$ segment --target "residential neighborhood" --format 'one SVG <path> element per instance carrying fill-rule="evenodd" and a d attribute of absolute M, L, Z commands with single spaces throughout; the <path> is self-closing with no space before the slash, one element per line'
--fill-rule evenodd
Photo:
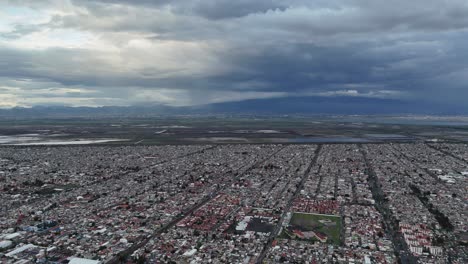
<path fill-rule="evenodd" d="M 282 263 L 466 263 L 468 258 L 467 235 L 468 146 L 464 144 L 390 143 L 386 144 L 267 144 L 128 146 L 3 146 L 0 150 L 0 195 L 3 205 L 0 209 L 0 263 Z"/>

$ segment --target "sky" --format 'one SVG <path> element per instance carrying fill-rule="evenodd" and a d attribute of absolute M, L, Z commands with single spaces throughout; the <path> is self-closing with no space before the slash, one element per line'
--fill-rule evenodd
<path fill-rule="evenodd" d="M 0 0 L 0 108 L 25 107 L 41 105 L 90 106 L 120 106 L 160 104 L 172 106 L 187 106 L 252 99 L 304 97 L 309 96 L 330 98 L 338 97 L 406 100 L 425 104 L 465 106 L 468 96 L 468 1 L 462 0 L 231 0 Z"/>

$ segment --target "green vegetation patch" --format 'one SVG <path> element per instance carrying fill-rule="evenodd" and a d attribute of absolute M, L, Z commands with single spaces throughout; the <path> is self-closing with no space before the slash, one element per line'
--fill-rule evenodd
<path fill-rule="evenodd" d="M 280 237 L 285 238 L 303 240 L 314 242 L 317 241 L 324 243 L 330 243 L 338 245 L 340 244 L 340 234 L 342 226 L 341 217 L 316 214 L 298 213 L 293 213 L 289 224 L 287 228 L 285 228 Z"/>

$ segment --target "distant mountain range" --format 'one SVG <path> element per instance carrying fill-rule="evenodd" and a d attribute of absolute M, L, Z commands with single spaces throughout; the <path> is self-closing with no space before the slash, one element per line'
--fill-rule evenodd
<path fill-rule="evenodd" d="M 321 114 L 378 115 L 401 114 L 425 114 L 448 115 L 461 115 L 468 114 L 468 107 L 461 107 L 431 104 L 422 102 L 372 98 L 354 97 L 283 97 L 281 98 L 256 99 L 234 102 L 226 102 L 195 106 L 178 107 L 162 105 L 129 106 L 127 107 L 115 106 L 93 107 L 47 106 L 37 106 L 30 108 L 19 107 L 8 109 L 0 109 L 0 118 L 50 118 L 83 117 L 118 117 L 147 116 L 201 114 L 258 114 L 267 115 L 296 114 Z"/>

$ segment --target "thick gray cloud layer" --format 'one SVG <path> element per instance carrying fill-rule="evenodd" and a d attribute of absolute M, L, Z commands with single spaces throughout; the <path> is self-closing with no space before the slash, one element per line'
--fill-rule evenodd
<path fill-rule="evenodd" d="M 319 96 L 354 96 L 419 100 L 427 102 L 463 105 L 468 97 L 468 20 L 468 2 L 464 0 L 441 1 L 437 0 L 390 1 L 370 0 L 287 1 L 267 0 L 250 1 L 206 0 L 52 0 L 44 1 L 20 0 L 0 3 L 0 47 L 0 107 L 23 106 L 38 104 L 99 105 L 128 105 L 142 103 L 161 103 L 173 105 L 187 105 L 257 98 L 312 95 Z"/>

